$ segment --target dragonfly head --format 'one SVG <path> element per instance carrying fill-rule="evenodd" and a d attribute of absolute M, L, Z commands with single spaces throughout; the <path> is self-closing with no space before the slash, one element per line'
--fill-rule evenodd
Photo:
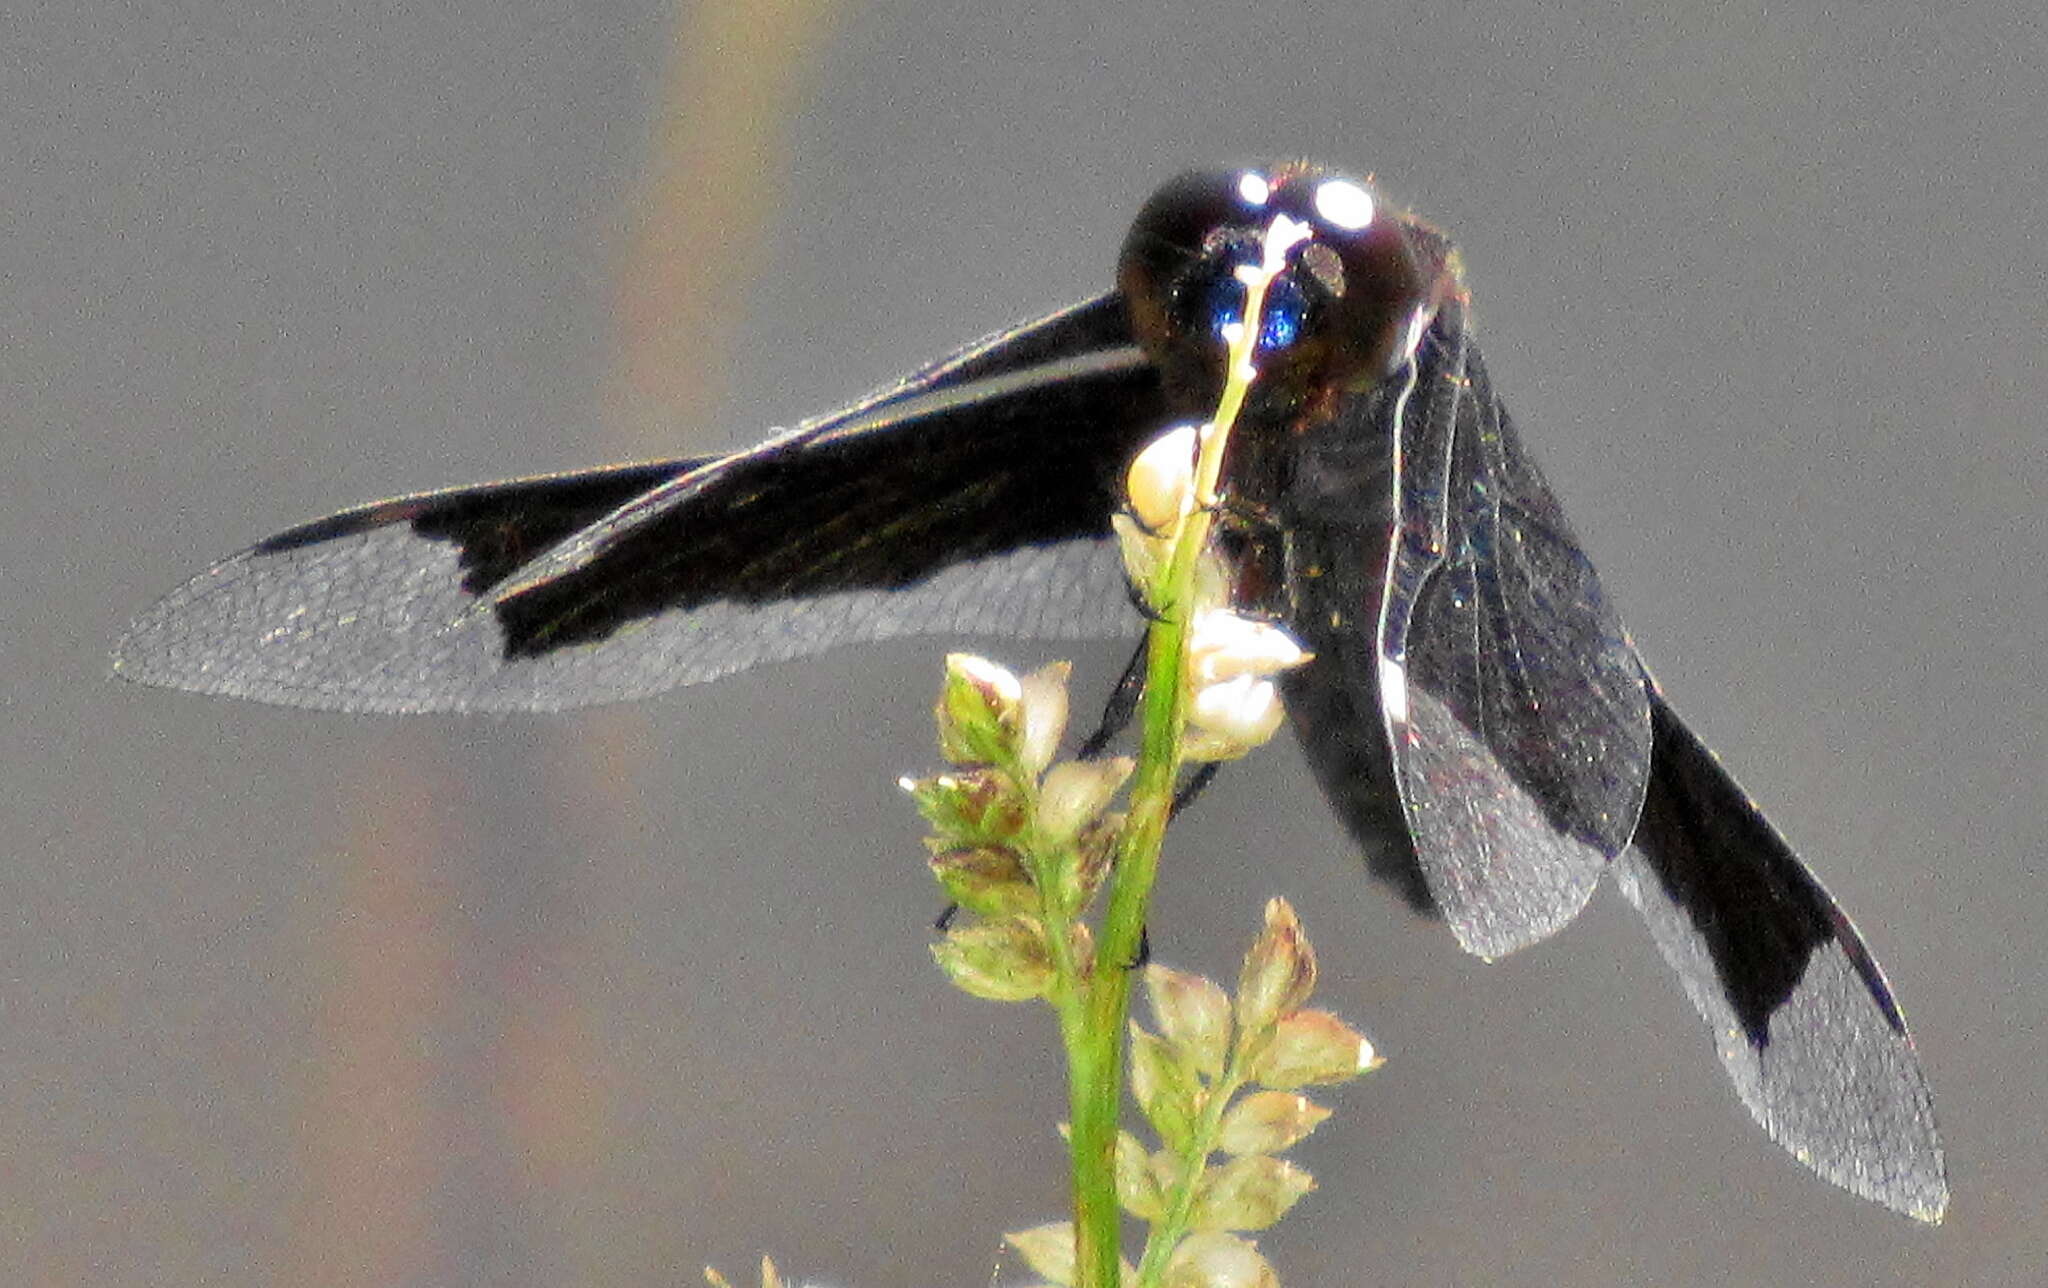
<path fill-rule="evenodd" d="M 1439 236 L 1382 203 L 1370 185 L 1303 162 L 1274 167 L 1185 173 L 1158 190 L 1142 208 L 1122 249 L 1118 278 L 1138 340 L 1161 369 L 1170 398 L 1190 409 L 1212 404 L 1224 374 L 1227 329 L 1242 324 L 1246 290 L 1239 271 L 1283 255 L 1284 265 L 1269 287 L 1257 323 L 1260 384 L 1291 402 L 1310 399 L 1323 392 L 1368 388 L 1404 365 L 1445 290 L 1448 248 Z"/>

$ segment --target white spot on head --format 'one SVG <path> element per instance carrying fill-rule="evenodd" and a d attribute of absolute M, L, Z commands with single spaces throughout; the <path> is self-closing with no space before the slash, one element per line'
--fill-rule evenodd
<path fill-rule="evenodd" d="M 1288 252 L 1295 246 L 1313 239 L 1315 231 L 1311 225 L 1293 219 L 1285 214 L 1277 214 L 1262 237 L 1263 261 L 1258 271 L 1270 277 L 1279 274 L 1286 266 Z"/>
<path fill-rule="evenodd" d="M 1246 171 L 1239 175 L 1237 185 L 1238 194 L 1249 205 L 1263 207 L 1271 196 L 1271 185 L 1264 175 L 1252 171 Z"/>
<path fill-rule="evenodd" d="M 1317 214 L 1332 225 L 1347 230 L 1359 230 L 1370 224 L 1374 218 L 1375 204 L 1370 192 L 1356 183 L 1346 180 L 1328 180 L 1318 185 L 1315 194 L 1314 203 Z"/>

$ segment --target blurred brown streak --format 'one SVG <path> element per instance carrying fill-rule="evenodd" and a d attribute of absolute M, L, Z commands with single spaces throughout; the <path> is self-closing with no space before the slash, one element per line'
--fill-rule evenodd
<path fill-rule="evenodd" d="M 741 313 L 765 254 L 763 242 L 781 193 L 789 156 L 786 136 L 836 12 L 831 0 L 680 0 L 660 98 L 651 113 L 646 167 L 626 214 L 628 230 L 616 280 L 614 373 L 605 420 L 629 457 L 659 456 L 702 448 L 679 440 L 677 426 L 694 431 L 716 405 L 732 360 L 733 317 Z M 536 1175 L 535 1184 L 572 1184 L 576 1166 L 600 1157 L 608 1141 L 606 1089 L 613 1085 L 587 1017 L 573 1011 L 580 998 L 557 993 L 550 1008 L 535 1000 L 520 1025 L 528 1041 L 507 1065 L 500 1094 L 519 1108 L 514 1118 L 530 1157 L 555 1163 Z M 611 709 L 589 722 L 580 763 L 563 765 L 557 780 L 587 820 L 619 837 L 645 836 L 640 796 L 649 719 L 641 708 Z M 606 1253 L 587 1249 L 580 1270 L 598 1279 L 606 1263 L 634 1257 L 616 1246 Z M 541 1042 L 585 1045 L 577 1050 L 537 1048 Z"/>
<path fill-rule="evenodd" d="M 716 383 L 727 368 L 733 328 L 724 319 L 740 310 L 762 258 L 766 216 L 780 200 L 789 119 L 799 107 L 816 52 L 829 34 L 832 6 L 825 0 L 705 0 L 679 19 L 663 97 L 652 125 L 648 166 L 631 216 L 632 228 L 618 280 L 619 345 L 614 414 L 610 420 L 644 451 L 675 452 L 674 426 L 696 423 L 715 403 Z"/>
<path fill-rule="evenodd" d="M 459 817 L 466 789 L 438 778 L 441 766 L 395 729 L 384 763 L 345 791 L 360 822 L 346 843 L 346 893 L 328 925 L 331 949 L 317 967 L 326 979 L 310 1039 L 315 1053 L 298 1120 L 305 1187 L 293 1209 L 283 1283 L 418 1283 L 432 1278 L 463 1242 L 436 1214 L 478 1203 L 526 1204 L 528 1212 L 499 1214 L 513 1228 L 533 1228 L 532 1214 L 554 1209 L 615 1143 L 608 1109 L 613 1080 L 588 999 L 564 983 L 563 961 L 584 951 L 563 941 L 496 945 L 498 969 L 470 972 L 461 964 L 478 950 L 464 882 L 491 878 L 448 858 L 489 845 L 488 823 Z M 676 452 L 675 429 L 713 406 L 734 328 L 722 321 L 746 300 L 786 161 L 785 133 L 832 12 L 822 0 L 706 0 L 677 14 L 672 54 L 650 116 L 648 168 L 629 209 L 617 284 L 617 354 L 606 422 L 636 456 Z M 648 743 L 642 714 L 621 709 L 597 719 L 555 778 L 572 833 L 643 836 L 638 764 Z M 518 1173 L 490 1193 L 448 1194 L 477 1176 L 447 1170 L 451 1152 L 481 1129 Z M 635 1253 L 585 1231 L 557 1250 L 579 1281 L 601 1282 L 609 1265 Z M 502 1020 L 479 1065 L 437 1063 L 436 1047 L 479 1014 Z M 487 1084 L 482 1099 L 446 1094 L 450 1082 Z M 449 1104 L 469 1104 L 490 1122 L 451 1120 Z M 467 980 L 490 979 L 491 996 L 469 996 Z M 414 790 L 390 799 L 394 783 Z"/>
<path fill-rule="evenodd" d="M 651 124 L 646 168 L 627 214 L 628 231 L 616 281 L 614 374 L 605 419 L 628 457 L 671 455 L 703 446 L 679 440 L 678 425 L 695 432 L 715 406 L 732 360 L 733 316 L 741 313 L 764 255 L 769 215 L 780 201 L 788 154 L 786 134 L 834 15 L 828 0 L 680 0 L 673 45 Z M 616 1145 L 607 1093 L 616 1083 L 581 996 L 562 991 L 532 997 L 501 1072 L 500 1096 L 515 1108 L 509 1129 L 528 1158 L 546 1161 L 527 1178 L 537 1190 L 578 1191 L 578 1177 Z M 641 709 L 614 709 L 591 722 L 578 764 L 565 764 L 557 780 L 588 816 L 620 837 L 645 836 L 640 792 L 649 720 Z M 653 1251 L 640 1242 L 663 1222 L 642 1212 L 575 1231 L 564 1264 L 583 1282 L 609 1281 Z"/>
<path fill-rule="evenodd" d="M 446 790 L 425 764 L 415 763 L 407 773 L 363 775 L 347 790 L 358 825 L 346 848 L 348 868 L 339 909 L 307 965 L 333 982 L 319 1000 L 309 1041 L 312 1056 L 298 1114 L 300 1164 L 293 1173 L 307 1178 L 294 1206 L 283 1282 L 310 1285 L 419 1282 L 432 1271 L 435 1241 L 431 1223 L 443 1149 L 434 1094 L 433 1038 L 445 1028 L 455 980 L 447 891 L 435 886 L 436 854 L 451 841 Z"/>

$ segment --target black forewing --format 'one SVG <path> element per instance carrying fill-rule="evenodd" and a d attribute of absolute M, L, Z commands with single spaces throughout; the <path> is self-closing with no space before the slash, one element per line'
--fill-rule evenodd
<path fill-rule="evenodd" d="M 304 706 L 377 711 L 549 709 L 632 698 L 846 642 L 940 632 L 993 632 L 1060 637 L 1117 633 L 1130 625 L 1117 556 L 1106 538 L 1119 470 L 1163 415 L 1156 377 L 1128 340 L 1120 300 L 1109 295 L 979 343 L 852 406 L 740 453 L 433 493 L 367 506 L 278 535 L 196 578 L 137 619 L 115 649 L 116 673 L 145 682 Z"/>
<path fill-rule="evenodd" d="M 1438 321 L 1418 353 L 1413 387 L 1395 414 L 1396 525 L 1379 622 L 1376 684 L 1396 781 L 1419 869 L 1434 902 L 1469 951 L 1491 958 L 1548 936 L 1577 914 L 1637 824 L 1650 758 L 1648 699 L 1635 652 L 1554 496 L 1523 450 L 1457 310 Z"/>
<path fill-rule="evenodd" d="M 633 500 L 689 472 L 717 461 L 714 456 L 621 466 L 417 494 L 352 509 L 287 530 L 257 544 L 247 554 L 267 558 L 286 556 L 384 527 L 405 524 L 422 540 L 449 543 L 458 553 L 462 590 L 474 599 L 492 591 L 518 569 L 563 540 Z"/>
<path fill-rule="evenodd" d="M 1939 1220 L 1949 1195 L 1929 1090 L 1892 990 L 1852 923 L 1712 755 L 1652 689 L 1653 763 L 1645 805 L 1633 844 L 1613 864 L 1619 888 L 1644 916 L 1662 953 L 1714 1036 L 1716 1050 L 1744 1104 L 1774 1139 L 1821 1176 L 1847 1189 L 1921 1220 Z"/>

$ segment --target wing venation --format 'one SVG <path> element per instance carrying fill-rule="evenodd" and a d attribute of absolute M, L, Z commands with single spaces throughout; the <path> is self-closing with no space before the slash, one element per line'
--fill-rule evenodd
<path fill-rule="evenodd" d="M 360 711 L 544 710 L 634 699 L 766 662 L 805 657 L 842 643 L 946 632 L 1073 638 L 1119 634 L 1133 626 L 1108 525 L 1123 464 L 1164 416 L 1156 375 L 1129 342 L 1113 294 L 975 345 L 847 408 L 731 456 L 662 462 L 398 498 L 299 527 L 233 556 L 166 597 L 132 624 L 115 648 L 115 673 L 142 682 L 285 704 Z"/>

